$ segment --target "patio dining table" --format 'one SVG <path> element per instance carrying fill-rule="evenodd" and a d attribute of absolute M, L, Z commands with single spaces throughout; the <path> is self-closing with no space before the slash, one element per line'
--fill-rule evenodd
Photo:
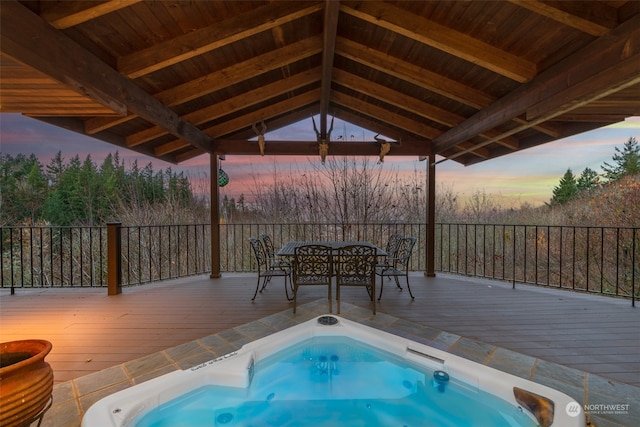
<path fill-rule="evenodd" d="M 295 249 L 298 247 L 308 245 L 323 245 L 332 248 L 334 252 L 337 252 L 340 248 L 352 245 L 363 245 L 375 248 L 376 250 L 376 256 L 386 256 L 387 252 L 384 250 L 369 242 L 363 241 L 288 241 L 276 254 L 277 256 L 286 257 L 293 257 L 295 253 Z"/>

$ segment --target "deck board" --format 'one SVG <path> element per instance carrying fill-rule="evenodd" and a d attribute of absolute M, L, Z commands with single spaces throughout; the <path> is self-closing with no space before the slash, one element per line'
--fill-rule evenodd
<path fill-rule="evenodd" d="M 252 303 L 250 299 L 255 285 L 255 276 L 251 274 L 229 274 L 220 279 L 210 279 L 204 276 L 182 279 L 125 289 L 121 295 L 107 297 L 105 288 L 59 289 L 18 289 L 15 295 L 9 295 L 8 290 L 0 290 L 0 340 L 5 341 L 30 338 L 47 339 L 53 343 L 53 351 L 47 359 L 54 369 L 56 383 L 67 381 L 187 342 L 224 331 L 291 308 L 285 298 L 281 279 L 277 279 Z M 391 282 L 386 282 L 383 297 L 376 308 L 379 312 L 542 359 L 595 374 L 620 382 L 640 386 L 640 309 L 632 307 L 630 301 L 558 290 L 519 285 L 512 289 L 510 284 L 446 275 L 430 279 L 417 272 L 410 277 L 416 299 L 412 301 L 406 291 L 400 293 Z M 362 289 L 346 289 L 343 293 L 343 302 L 370 307 Z M 311 287 L 300 292 L 300 304 L 327 297 L 323 290 Z"/>

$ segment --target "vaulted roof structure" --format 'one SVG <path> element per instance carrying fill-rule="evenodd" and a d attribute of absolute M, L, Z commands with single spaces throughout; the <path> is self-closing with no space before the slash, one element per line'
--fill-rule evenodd
<path fill-rule="evenodd" d="M 330 135 L 332 116 L 386 136 L 392 142 L 388 155 L 436 155 L 469 165 L 640 115 L 640 2 L 631 0 L 542 1 L 538 0 L 471 1 L 161 1 L 116 0 L 108 1 L 1 1 L 0 111 L 19 113 L 176 164 L 204 153 L 260 155 L 254 129 L 271 131 L 314 116 L 318 117 L 317 134 L 299 135 L 298 141 L 266 141 L 266 154 L 318 155 L 319 142 L 327 142 L 329 154 L 377 155 L 381 141 L 338 141 Z"/>

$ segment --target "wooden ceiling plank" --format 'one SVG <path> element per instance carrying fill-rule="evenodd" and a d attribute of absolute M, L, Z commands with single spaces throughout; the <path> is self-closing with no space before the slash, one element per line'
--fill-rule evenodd
<path fill-rule="evenodd" d="M 343 70 L 334 70 L 335 81 L 339 84 L 361 93 L 425 118 L 449 127 L 453 127 L 463 122 L 467 118 L 429 104 L 423 102 L 417 99 L 398 92 L 381 85 L 355 75 Z M 516 138 L 511 137 L 496 142 L 512 149 L 517 149 L 518 143 Z M 479 135 L 484 138 L 490 139 L 498 135 L 497 131 L 490 130 Z"/>
<path fill-rule="evenodd" d="M 336 117 L 337 117 L 352 124 L 395 140 L 398 141 L 407 141 L 411 139 L 418 139 L 418 135 L 411 134 L 405 131 L 393 127 L 382 121 L 363 116 L 337 104 L 334 108 Z M 424 145 L 428 145 L 426 141 Z"/>
<path fill-rule="evenodd" d="M 560 9 L 550 4 L 537 0 L 507 0 L 512 3 L 529 10 L 537 14 L 541 15 L 578 30 L 597 37 L 601 36 L 607 33 L 613 26 L 602 25 L 600 22 L 596 22 Z"/>
<path fill-rule="evenodd" d="M 1 37 L 0 43 L 4 57 L 9 57 L 13 60 L 33 68 L 59 82 L 80 95 L 92 99 L 119 114 L 126 114 L 127 109 L 126 104 L 120 91 L 110 85 L 112 81 L 96 80 L 96 75 L 105 76 L 113 73 L 113 69 L 106 69 L 106 65 L 61 33 L 54 29 L 47 23 L 28 9 L 17 2 L 3 2 L 0 26 Z M 87 57 L 85 61 L 79 61 L 77 56 Z M 60 58 L 69 58 L 69 61 L 60 61 Z"/>
<path fill-rule="evenodd" d="M 41 16 L 51 24 L 55 28 L 60 30 L 69 28 L 100 17 L 107 14 L 130 6 L 143 0 L 110 0 L 103 2 L 74 2 L 70 1 L 54 2 L 42 2 L 43 8 Z"/>
<path fill-rule="evenodd" d="M 322 3 L 310 5 L 303 3 L 305 7 L 301 7 L 299 2 L 269 3 L 248 12 L 199 30 L 188 33 L 181 36 L 128 55 L 118 59 L 118 70 L 123 74 L 134 79 L 216 49 L 311 14 L 322 9 Z"/>
<path fill-rule="evenodd" d="M 281 67 L 304 58 L 320 53 L 322 47 L 320 35 L 293 43 L 287 46 L 217 71 L 191 81 L 156 94 L 154 97 L 169 106 L 175 106 L 238 83 L 261 74 Z M 87 125 L 87 133 L 91 134 L 97 129 L 103 130 L 110 127 L 106 120 L 88 120 Z M 125 120 L 135 119 L 138 115 L 131 114 Z M 123 120 L 114 121 L 114 126 Z"/>
<path fill-rule="evenodd" d="M 110 100 L 125 111 L 130 110 L 151 122 L 165 127 L 173 134 L 189 141 L 193 145 L 206 150 L 210 147 L 210 138 L 195 127 L 181 119 L 178 115 L 150 95 L 62 33 L 52 27 L 44 20 L 17 2 L 3 2 L 0 23 L 2 52 L 74 88 L 79 92 L 99 101 Z"/>
<path fill-rule="evenodd" d="M 526 119 L 532 121 L 548 120 L 584 105 L 592 102 L 631 86 L 640 83 L 640 51 L 634 55 L 618 63 L 614 69 L 607 69 L 576 84 L 532 106 L 527 110 Z"/>
<path fill-rule="evenodd" d="M 354 97 L 338 91 L 333 91 L 332 96 L 333 102 L 377 119 L 390 122 L 395 126 L 430 140 L 442 134 L 442 131 L 399 114 L 391 112 L 385 109 L 366 102 Z"/>
<path fill-rule="evenodd" d="M 546 70 L 533 80 L 522 85 L 504 97 L 474 115 L 458 126 L 446 132 L 434 141 L 434 149 L 438 154 L 484 131 L 494 128 L 515 117 L 525 114 L 527 110 L 563 91 L 570 90 L 567 94 L 587 98 L 594 92 L 582 83 L 595 75 L 608 75 L 606 81 L 613 90 L 627 83 L 633 76 L 618 74 L 618 69 L 628 58 L 632 63 L 640 51 L 640 15 L 636 15 L 606 35 L 596 40 L 579 51 Z M 544 120 L 535 120 L 521 126 L 521 130 L 542 122 Z M 546 117 L 554 117 L 554 111 L 547 111 Z M 514 135 L 515 128 L 503 135 Z M 600 93 L 610 93 L 606 88 L 601 88 Z M 581 95 L 574 92 L 578 90 L 585 91 Z M 570 91 L 573 85 L 577 89 Z M 633 67 L 629 72 L 633 75 Z M 566 112 L 562 108 L 559 113 Z"/>
<path fill-rule="evenodd" d="M 340 4 L 340 0 L 325 0 L 323 40 L 322 65 L 322 74 L 320 104 L 320 134 L 322 139 L 327 139 L 327 119 L 330 102 L 333 64 L 335 53 L 335 45 L 337 36 L 337 32 Z"/>
<path fill-rule="evenodd" d="M 521 83 L 531 80 L 538 73 L 536 64 L 502 50 L 465 34 L 418 16 L 400 8 L 386 3 L 362 1 L 352 7 L 342 4 L 341 11 L 370 23 L 376 25 L 465 60 Z"/>
<path fill-rule="evenodd" d="M 476 109 L 482 109 L 497 99 L 483 92 L 417 66 L 369 47 L 342 37 L 338 37 L 336 44 L 337 53 L 346 58 L 428 90 Z"/>
<path fill-rule="evenodd" d="M 267 120 L 295 109 L 301 108 L 313 102 L 318 102 L 320 95 L 320 87 L 280 102 L 273 104 L 268 107 L 257 110 L 227 121 L 221 124 L 208 128 L 203 131 L 214 138 L 224 137 L 246 127 L 250 127 L 253 123 Z"/>
<path fill-rule="evenodd" d="M 251 59 L 231 66 L 159 93 L 155 96 L 161 101 L 170 106 L 178 105 L 208 94 L 256 76 L 314 55 L 322 50 L 321 40 L 318 36 L 302 40 Z"/>
<path fill-rule="evenodd" d="M 288 92 L 305 86 L 320 80 L 320 67 L 315 68 L 272 83 L 254 90 L 182 116 L 183 118 L 194 125 L 199 125 L 219 118 Z M 165 129 L 159 126 L 155 126 L 148 129 L 129 135 L 126 139 L 128 146 L 134 146 L 142 144 L 163 136 L 167 134 Z"/>
<path fill-rule="evenodd" d="M 318 101 L 320 94 L 320 89 L 318 88 L 272 105 L 225 122 L 221 124 L 207 128 L 203 131 L 215 139 L 226 136 L 243 128 L 250 127 L 252 123 L 258 122 L 262 120 L 266 120 L 270 117 L 274 117 L 292 110 L 306 105 Z M 167 153 L 178 150 L 174 147 L 180 147 L 183 142 L 177 141 L 172 141 L 156 147 L 156 152 Z M 221 154 L 217 148 L 217 142 L 214 141 L 212 148 L 214 153 Z M 254 147 L 256 154 L 259 154 L 257 143 Z"/>
<path fill-rule="evenodd" d="M 414 65 L 347 39 L 339 37 L 337 41 L 337 53 L 346 58 L 402 80 L 479 110 L 491 105 L 497 98 L 448 78 L 421 68 Z M 544 133 L 553 135 L 557 132 L 546 124 L 541 124 L 536 129 Z M 509 147 L 513 145 L 508 139 L 504 141 Z M 514 118 L 516 122 L 520 119 Z"/>

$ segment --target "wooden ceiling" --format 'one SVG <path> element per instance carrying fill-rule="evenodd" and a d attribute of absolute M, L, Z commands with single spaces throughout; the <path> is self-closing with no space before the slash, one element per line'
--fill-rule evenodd
<path fill-rule="evenodd" d="M 329 155 L 377 155 L 381 146 L 373 141 L 340 141 L 329 133 L 333 116 L 393 139 L 389 155 L 440 155 L 464 164 L 472 164 L 640 115 L 640 2 L 633 0 L 540 1 L 536 0 L 473 1 L 157 1 L 117 0 L 109 1 L 1 1 L 0 103 L 2 112 L 18 112 L 120 146 L 178 164 L 203 153 L 261 155 L 251 125 L 265 121 L 268 132 L 319 115 L 318 134 L 299 135 L 299 141 L 266 141 L 266 154 L 318 155 L 318 139 L 329 139 Z"/>

